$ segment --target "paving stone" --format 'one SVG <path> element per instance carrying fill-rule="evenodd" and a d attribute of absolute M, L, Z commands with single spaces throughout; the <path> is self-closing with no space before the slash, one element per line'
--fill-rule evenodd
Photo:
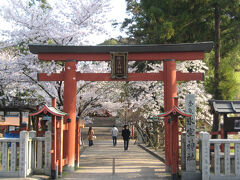
<path fill-rule="evenodd" d="M 128 152 L 123 150 L 123 141 L 120 139 L 118 139 L 118 143 L 116 147 L 113 147 L 111 139 L 107 140 L 102 140 L 94 141 L 94 146 L 87 148 L 82 154 L 80 158 L 80 167 L 76 169 L 75 173 L 65 173 L 61 179 L 66 179 L 99 180 L 114 179 L 118 180 L 133 179 L 142 179 L 146 180 L 159 179 L 170 179 L 171 175 L 165 171 L 165 164 L 145 151 L 141 148 L 134 144 L 135 140 L 130 140 L 129 148 Z M 113 166 L 115 160 L 115 170 Z"/>

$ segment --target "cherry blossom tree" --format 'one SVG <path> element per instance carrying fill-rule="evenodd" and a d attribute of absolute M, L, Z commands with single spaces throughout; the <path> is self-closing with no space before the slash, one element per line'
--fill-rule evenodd
<path fill-rule="evenodd" d="M 52 97 L 57 97 L 58 106 L 61 108 L 63 104 L 63 82 L 39 82 L 37 79 L 37 73 L 41 72 L 52 73 L 57 73 L 64 70 L 63 63 L 57 62 L 40 62 L 35 55 L 31 54 L 28 50 L 28 44 L 32 43 L 43 44 L 68 45 L 75 45 L 88 44 L 88 34 L 107 33 L 102 25 L 106 21 L 105 14 L 109 7 L 107 0 L 88 0 L 84 1 L 76 0 L 51 1 L 39 0 L 11 0 L 1 3 L 0 7 L 1 17 L 8 28 L 2 28 L 0 32 L 2 37 L 0 58 L 1 68 L 1 98 L 5 98 L 9 96 L 16 96 L 20 92 L 24 93 L 29 92 L 28 96 L 40 97 L 49 103 Z M 100 86 L 92 85 L 95 83 L 85 82 L 83 83 L 78 83 L 78 100 L 82 100 L 77 104 L 83 108 L 78 111 L 84 113 L 95 102 L 102 96 L 96 95 L 95 89 Z M 92 65 L 88 63 L 78 63 L 77 68 L 80 67 L 87 71 Z M 86 97 L 87 92 L 91 94 L 91 98 Z M 88 89 L 84 95 L 84 89 Z"/>
<path fill-rule="evenodd" d="M 132 82 L 128 83 L 128 109 L 134 112 L 138 111 L 140 116 L 142 116 L 146 119 L 150 118 L 164 111 L 164 87 L 163 82 L 158 82 Z M 196 98 L 196 105 L 197 109 L 196 116 L 197 122 L 199 123 L 199 127 L 205 124 L 211 125 L 212 117 L 209 111 L 208 100 L 211 99 L 211 95 L 206 92 L 203 85 L 203 82 L 191 81 L 187 82 L 179 82 L 177 86 L 178 95 L 179 101 L 179 107 L 185 111 L 185 94 L 195 94 Z M 197 60 L 199 61 L 188 61 L 177 63 L 177 70 L 184 72 L 200 72 L 204 73 L 207 69 L 206 65 L 203 61 Z M 163 70 L 163 64 L 155 64 L 150 66 L 152 70 L 147 72 L 152 72 L 156 73 Z"/>
<path fill-rule="evenodd" d="M 36 43 L 47 44 L 51 43 L 59 45 L 70 45 L 68 44 L 77 45 L 86 44 L 88 41 L 88 35 L 94 33 L 106 33 L 106 31 L 102 25 L 106 22 L 105 14 L 109 9 L 108 0 L 88 0 L 84 1 L 76 0 L 65 0 L 57 1 L 51 0 L 47 1 L 43 0 L 10 0 L 5 2 L 0 5 L 1 11 L 1 15 L 4 19 L 6 24 L 7 22 L 10 26 L 8 29 L 2 30 L 2 36 L 6 39 L 4 45 L 14 45 L 21 43 L 27 46 L 30 43 Z"/>
<path fill-rule="evenodd" d="M 0 44 L 1 48 L 0 61 L 0 97 L 5 98 L 9 96 L 15 96 L 20 93 L 22 95 L 39 98 L 49 103 L 52 97 L 57 97 L 58 106 L 61 108 L 63 104 L 63 82 L 41 82 L 37 80 L 37 73 L 58 73 L 64 70 L 64 65 L 60 62 L 40 62 L 35 55 L 30 53 L 27 46 L 29 43 L 63 45 L 77 45 L 88 44 L 88 35 L 94 33 L 105 33 L 106 31 L 102 25 L 106 20 L 105 13 L 109 8 L 107 0 L 88 0 L 84 1 L 76 0 L 49 1 L 41 0 L 11 0 L 3 2 L 0 6 L 1 16 L 6 22 L 10 24 L 10 28 L 0 30 L 3 40 Z M 112 115 L 129 116 L 136 111 L 138 115 L 137 119 L 147 119 L 163 111 L 164 102 L 163 91 L 163 82 L 86 82 L 78 81 L 77 100 L 78 115 L 82 118 L 86 117 L 89 113 L 100 110 L 107 109 Z M 185 94 L 190 93 L 196 94 L 197 114 L 197 120 L 209 122 L 211 119 L 206 105 L 208 99 L 212 97 L 205 92 L 201 82 L 192 81 L 178 83 L 178 94 L 180 107 L 184 108 L 185 99 L 184 101 Z M 79 62 L 76 69 L 82 72 L 110 72 L 110 68 L 109 63 L 105 62 L 98 63 L 94 62 Z M 202 61 L 189 61 L 177 64 L 178 71 L 187 72 L 203 72 L 207 69 L 205 65 Z M 163 68 L 161 64 L 153 64 L 150 72 L 159 72 Z M 135 70 L 130 62 L 129 72 L 135 72 Z"/>

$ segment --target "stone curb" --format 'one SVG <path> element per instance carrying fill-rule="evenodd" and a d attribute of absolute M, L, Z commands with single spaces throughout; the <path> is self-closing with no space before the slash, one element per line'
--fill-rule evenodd
<path fill-rule="evenodd" d="M 138 146 L 142 148 L 144 150 L 149 153 L 153 156 L 160 160 L 161 162 L 165 163 L 165 158 L 161 156 L 153 149 L 151 149 L 147 147 L 143 144 L 138 144 Z"/>
<path fill-rule="evenodd" d="M 87 146 L 85 145 L 82 146 L 81 144 L 80 149 L 80 156 L 81 156 L 83 152 L 87 149 Z"/>

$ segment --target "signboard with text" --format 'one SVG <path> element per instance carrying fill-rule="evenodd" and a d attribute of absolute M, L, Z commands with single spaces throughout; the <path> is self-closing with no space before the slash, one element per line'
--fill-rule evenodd
<path fill-rule="evenodd" d="M 186 154 L 186 171 L 195 171 L 196 169 L 196 124 L 195 113 L 196 109 L 195 104 L 195 95 L 193 94 L 187 94 L 185 98 L 186 98 L 186 112 L 192 115 L 192 117 L 186 117 L 185 127 L 186 131 L 186 148 L 185 146 Z"/>
<path fill-rule="evenodd" d="M 111 78 L 114 79 L 126 79 L 128 74 L 128 53 L 123 52 L 119 53 L 121 52 L 115 52 L 111 53 Z"/>

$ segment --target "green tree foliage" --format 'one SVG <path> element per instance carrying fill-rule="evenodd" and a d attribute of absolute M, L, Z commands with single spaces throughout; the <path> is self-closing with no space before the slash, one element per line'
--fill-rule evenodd
<path fill-rule="evenodd" d="M 212 94 L 215 99 L 237 99 L 239 92 L 239 84 L 239 80 L 236 76 L 239 66 L 240 59 L 239 56 L 240 34 L 240 0 L 166 0 L 127 0 L 127 11 L 131 16 L 123 23 L 122 27 L 128 30 L 129 37 L 137 39 L 137 43 L 178 43 L 202 41 L 214 41 L 214 51 L 207 60 L 209 70 L 207 74 L 205 85 L 207 90 Z M 217 131 L 219 122 L 218 120 L 214 121 L 217 127 L 212 128 Z"/>
<path fill-rule="evenodd" d="M 239 0 L 198 0 L 169 0 L 165 1 L 161 0 L 127 0 L 127 10 L 131 17 L 126 19 L 121 28 L 127 28 L 129 37 L 135 38 L 138 43 L 178 43 L 200 41 L 214 41 L 215 26 L 214 25 L 214 10 L 215 6 L 219 6 L 221 15 L 221 24 L 222 44 L 226 44 L 223 42 L 228 42 L 228 48 L 223 48 L 228 51 L 239 43 L 239 30 L 240 32 L 239 23 Z"/>
<path fill-rule="evenodd" d="M 36 3 L 40 3 L 41 5 L 40 6 L 43 10 L 48 8 L 52 8 L 48 5 L 47 0 L 29 0 L 29 4 L 28 2 L 29 6 L 30 7 L 34 5 L 36 5 Z"/>
<path fill-rule="evenodd" d="M 119 44 L 119 41 L 113 38 L 106 40 L 102 43 L 99 45 L 115 45 Z"/>
<path fill-rule="evenodd" d="M 219 89 L 221 93 L 219 95 L 220 98 L 226 100 L 240 100 L 240 93 L 239 89 L 240 85 L 240 72 L 239 74 L 240 68 L 240 57 L 239 46 L 236 46 L 232 51 L 227 53 L 224 58 L 223 56 L 221 59 L 221 65 L 219 71 L 219 78 L 220 80 L 218 89 Z M 206 89 L 209 93 L 214 94 L 215 87 L 214 80 L 214 58 L 213 53 L 215 52 L 213 52 L 205 58 L 209 69 L 206 75 L 205 81 L 205 85 Z"/>

